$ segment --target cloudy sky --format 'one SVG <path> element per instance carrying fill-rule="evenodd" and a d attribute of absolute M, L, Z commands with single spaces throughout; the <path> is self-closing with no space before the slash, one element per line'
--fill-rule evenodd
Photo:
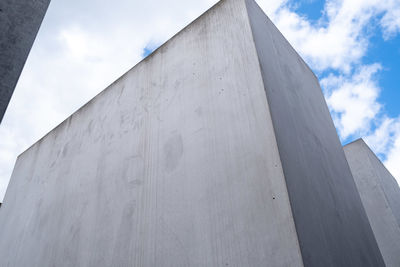
<path fill-rule="evenodd" d="M 104 0 L 53 0 L 49 8 L 0 128 L 0 201 L 2 200 L 17 156 L 156 48 L 214 4 L 216 0 L 116 0 L 111 2 Z M 400 182 L 400 0 L 300 0 L 257 0 L 259 4 L 318 76 L 338 132 L 343 145 L 362 136 Z"/>

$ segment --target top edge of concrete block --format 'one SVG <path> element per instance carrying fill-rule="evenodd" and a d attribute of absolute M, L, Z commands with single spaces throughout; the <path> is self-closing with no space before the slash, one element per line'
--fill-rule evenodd
<path fill-rule="evenodd" d="M 72 119 L 74 115 L 78 113 L 87 106 L 89 105 L 108 90 L 115 84 L 126 77 L 130 72 L 139 66 L 158 54 L 163 49 L 175 38 L 183 33 L 187 29 L 192 25 L 199 22 L 206 15 L 220 5 L 225 2 L 243 1 L 251 1 L 255 2 L 255 0 L 220 0 L 209 8 L 199 16 L 195 19 L 189 23 L 176 33 L 172 35 L 169 39 L 162 44 L 150 54 L 142 59 L 132 67 L 120 76 L 114 81 L 112 82 L 105 88 L 83 105 L 73 112 L 69 116 L 39 139 L 18 155 L 17 159 L 33 147 L 41 142 L 47 136 L 58 128 L 62 126 Z"/>
<path fill-rule="evenodd" d="M 363 146 L 369 152 L 370 156 L 373 156 L 382 166 L 387 173 L 390 174 L 391 178 L 399 185 L 396 179 L 379 158 L 371 148 L 365 141 L 363 138 L 359 138 L 343 146 L 344 149 L 346 150 L 347 147 L 358 146 Z"/>

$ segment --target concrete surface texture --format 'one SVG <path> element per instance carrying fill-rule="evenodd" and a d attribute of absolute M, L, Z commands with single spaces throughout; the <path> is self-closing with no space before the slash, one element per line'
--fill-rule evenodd
<path fill-rule="evenodd" d="M 396 181 L 386 169 L 376 156 L 369 148 L 362 139 L 360 139 L 345 146 L 344 150 L 363 203 L 384 260 L 387 267 L 395 267 L 400 266 L 400 228 L 397 220 L 395 214 L 398 214 L 400 195 L 400 190 Z"/>
<path fill-rule="evenodd" d="M 252 0 L 225 0 L 220 2 L 154 52 L 18 157 L 0 214 L 0 266 L 291 266 L 384 266 L 383 262 L 317 81 L 313 74 Z M 275 96 L 282 106 L 278 108 L 273 101 Z M 292 160 L 286 153 L 296 153 Z M 279 117 L 278 112 L 285 112 L 284 117 Z"/>
<path fill-rule="evenodd" d="M 14 90 L 26 60 L 49 4 L 50 0 L 1 0 L 0 3 L 0 124 Z"/>

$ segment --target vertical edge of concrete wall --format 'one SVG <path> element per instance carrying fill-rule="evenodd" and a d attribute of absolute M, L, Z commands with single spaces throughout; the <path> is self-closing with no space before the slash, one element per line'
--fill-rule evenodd
<path fill-rule="evenodd" d="M 27 0 L 2 0 L 0 3 L 0 124 L 2 120 L 23 68 L 40 26 L 47 10 L 50 0 L 37 0 L 33 1 Z"/>
<path fill-rule="evenodd" d="M 242 266 L 302 266 L 302 260 L 274 131 L 244 1 L 240 0 L 224 0 L 174 37 L 25 152 L 18 158 L 0 215 L 0 266 Z"/>
<path fill-rule="evenodd" d="M 356 141 L 344 146 L 344 151 L 361 198 L 363 204 L 381 252 L 387 267 L 395 267 L 400 266 L 400 229 L 384 189 L 384 184 L 387 179 L 393 179 L 386 169 L 382 172 L 383 164 L 378 160 L 373 152 L 369 148 L 362 139 Z M 400 198 L 400 195 L 395 196 Z"/>
<path fill-rule="evenodd" d="M 248 11 L 261 68 L 281 160 L 288 190 L 304 264 L 308 267 L 333 266 L 373 267 L 384 266 L 383 260 L 358 193 L 332 120 L 316 77 L 272 23 L 257 4 L 252 0 L 246 0 Z"/>

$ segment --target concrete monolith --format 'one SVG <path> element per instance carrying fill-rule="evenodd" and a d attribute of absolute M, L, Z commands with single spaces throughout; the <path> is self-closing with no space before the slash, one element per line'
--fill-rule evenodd
<path fill-rule="evenodd" d="M 363 140 L 360 139 L 345 146 L 344 150 L 365 209 L 384 260 L 387 267 L 395 267 L 400 266 L 400 230 L 398 217 L 400 209 L 400 189 L 397 182 Z"/>
<path fill-rule="evenodd" d="M 11 266 L 279 266 L 351 266 L 355 267 L 384 266 L 383 261 L 316 77 L 253 0 L 225 0 L 220 2 L 154 52 L 26 151 L 19 156 L 0 213 L 0 264 Z"/>

